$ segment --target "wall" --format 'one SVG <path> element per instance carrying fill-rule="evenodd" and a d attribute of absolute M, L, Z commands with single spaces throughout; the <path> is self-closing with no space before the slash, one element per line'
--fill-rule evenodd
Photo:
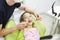
<path fill-rule="evenodd" d="M 30 7 L 34 9 L 36 11 L 40 13 L 45 12 L 46 12 L 50 9 L 52 4 L 55 0 L 24 0 L 24 4 L 25 4 Z"/>

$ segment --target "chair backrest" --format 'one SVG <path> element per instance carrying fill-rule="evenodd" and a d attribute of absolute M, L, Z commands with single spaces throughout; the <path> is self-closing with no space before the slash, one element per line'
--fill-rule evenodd
<path fill-rule="evenodd" d="M 45 32 L 46 32 L 46 28 L 44 24 L 40 21 L 36 20 L 35 16 L 33 15 L 32 14 L 32 18 L 35 26 L 39 29 L 40 35 L 40 37 L 44 36 Z"/>
<path fill-rule="evenodd" d="M 4 39 L 7 40 L 16 40 L 16 39 L 18 35 L 19 30 L 17 30 L 15 31 L 10 33 L 4 36 Z M 10 19 L 6 25 L 5 28 L 6 29 L 10 28 L 15 27 L 16 24 L 15 23 L 13 19 Z"/>

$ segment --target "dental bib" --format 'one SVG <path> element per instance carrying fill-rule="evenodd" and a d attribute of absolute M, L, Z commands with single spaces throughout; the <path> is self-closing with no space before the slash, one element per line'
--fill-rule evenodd
<path fill-rule="evenodd" d="M 40 40 L 39 32 L 37 28 L 25 28 L 24 31 L 24 40 Z"/>

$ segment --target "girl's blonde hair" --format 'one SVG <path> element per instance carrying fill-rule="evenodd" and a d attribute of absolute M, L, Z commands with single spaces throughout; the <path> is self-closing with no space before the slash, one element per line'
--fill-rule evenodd
<path fill-rule="evenodd" d="M 23 22 L 24 20 L 23 16 L 25 13 L 29 13 L 28 12 L 24 12 L 21 16 L 20 18 L 20 22 Z M 32 23 L 33 28 L 34 27 L 34 23 Z"/>

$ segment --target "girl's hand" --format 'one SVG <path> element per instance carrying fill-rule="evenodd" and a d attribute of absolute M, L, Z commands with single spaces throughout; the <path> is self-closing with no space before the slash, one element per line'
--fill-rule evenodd
<path fill-rule="evenodd" d="M 26 22 L 22 22 L 17 25 L 17 29 L 22 29 L 26 28 L 27 24 Z"/>

